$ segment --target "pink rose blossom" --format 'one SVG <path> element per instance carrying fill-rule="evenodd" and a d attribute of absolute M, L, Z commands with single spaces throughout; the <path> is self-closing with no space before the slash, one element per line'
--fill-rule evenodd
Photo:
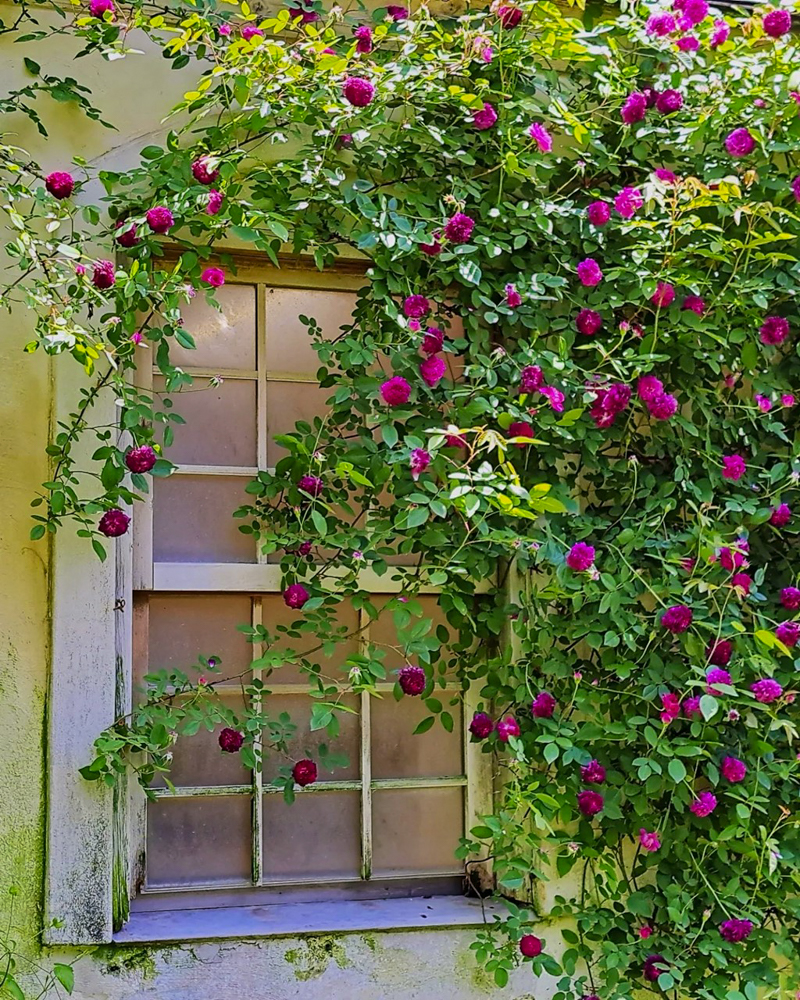
<path fill-rule="evenodd" d="M 660 37 L 665 37 L 670 34 L 674 33 L 677 29 L 677 24 L 674 16 L 668 13 L 661 13 L 650 17 L 647 22 L 646 29 L 648 33 Z"/>
<path fill-rule="evenodd" d="M 744 458 L 740 454 L 735 454 L 722 457 L 722 477 L 727 480 L 736 481 L 740 480 L 744 475 L 746 471 L 746 464 Z"/>
<path fill-rule="evenodd" d="M 731 585 L 737 592 L 739 596 L 744 597 L 749 595 L 753 582 L 752 578 L 746 573 L 741 572 L 733 575 L 731 581 Z"/>
<path fill-rule="evenodd" d="M 789 393 L 785 393 L 780 396 L 780 402 L 783 407 L 792 407 L 796 404 L 796 399 L 794 395 Z"/>
<path fill-rule="evenodd" d="M 651 302 L 658 308 L 665 308 L 671 305 L 675 297 L 675 291 L 673 286 L 666 282 L 658 281 L 656 289 L 651 298 Z"/>
<path fill-rule="evenodd" d="M 790 11 L 784 8 L 778 8 L 770 11 L 765 14 L 762 20 L 762 24 L 765 34 L 774 38 L 778 38 L 786 34 L 790 33 L 792 24 Z"/>
<path fill-rule="evenodd" d="M 420 374 L 427 385 L 432 388 L 436 386 L 446 373 L 447 369 L 446 363 L 443 358 L 436 356 L 430 356 L 421 362 L 419 366 Z"/>
<path fill-rule="evenodd" d="M 403 405 L 407 403 L 411 394 L 411 386 L 405 379 L 399 376 L 395 376 L 381 384 L 380 389 L 380 393 L 383 400 L 388 405 L 393 407 Z"/>
<path fill-rule="evenodd" d="M 603 279 L 603 274 L 597 262 L 592 258 L 587 258 L 578 263 L 577 268 L 577 274 L 582 284 L 586 287 L 593 287 L 599 284 Z"/>
<path fill-rule="evenodd" d="M 580 310 L 576 318 L 575 324 L 578 332 L 584 335 L 589 336 L 595 335 L 602 328 L 602 317 L 599 313 L 591 309 L 585 308 Z"/>
<path fill-rule="evenodd" d="M 409 318 L 423 318 L 430 310 L 430 302 L 425 296 L 417 294 L 408 296 L 404 301 L 403 306 L 404 315 Z"/>
<path fill-rule="evenodd" d="M 518 723 L 513 716 L 508 716 L 497 722 L 496 731 L 498 740 L 502 743 L 507 743 L 510 737 L 518 737 L 520 734 L 520 728 Z"/>
<path fill-rule="evenodd" d="M 492 104 L 488 102 L 484 102 L 483 108 L 475 113 L 472 120 L 472 124 L 476 130 L 481 131 L 487 130 L 491 128 L 496 124 L 498 117 L 496 110 Z"/>
<path fill-rule="evenodd" d="M 776 637 L 783 645 L 791 648 L 797 645 L 800 638 L 800 625 L 793 621 L 785 621 L 777 626 L 774 633 Z"/>
<path fill-rule="evenodd" d="M 683 95 L 678 91 L 673 89 L 669 89 L 658 94 L 655 106 L 657 111 L 664 115 L 673 113 L 681 109 L 683 105 Z"/>
<path fill-rule="evenodd" d="M 662 382 L 656 377 L 652 375 L 644 375 L 638 380 L 637 387 L 637 393 L 640 399 L 646 402 L 651 402 L 664 394 L 664 388 Z"/>
<path fill-rule="evenodd" d="M 746 764 L 742 761 L 732 756 L 726 756 L 723 760 L 721 766 L 721 772 L 724 778 L 731 783 L 739 783 L 743 781 L 748 771 Z"/>
<path fill-rule="evenodd" d="M 431 462 L 431 455 L 425 450 L 420 448 L 416 448 L 411 451 L 410 458 L 410 468 L 413 481 L 419 480 L 420 475 L 427 470 Z"/>
<path fill-rule="evenodd" d="M 225 274 L 222 269 L 214 267 L 210 267 L 203 270 L 201 274 L 201 281 L 215 288 L 221 287 L 225 282 Z"/>
<path fill-rule="evenodd" d="M 547 153 L 551 152 L 553 143 L 551 137 L 544 126 L 541 123 L 535 122 L 528 128 L 528 134 L 542 153 Z"/>
<path fill-rule="evenodd" d="M 689 807 L 691 812 L 699 818 L 704 818 L 709 816 L 716 808 L 718 803 L 715 795 L 708 791 L 702 791 L 692 802 Z"/>
<path fill-rule="evenodd" d="M 577 794 L 577 802 L 579 810 L 586 818 L 591 818 L 600 813 L 604 807 L 604 797 L 599 793 L 592 790 L 583 790 Z"/>
<path fill-rule="evenodd" d="M 724 639 L 720 639 L 709 644 L 706 649 L 705 654 L 708 661 L 715 666 L 720 667 L 724 667 L 730 662 L 733 651 L 733 644 L 728 640 Z M 730 679 L 729 674 L 726 683 L 729 683 Z"/>
<path fill-rule="evenodd" d="M 772 512 L 769 521 L 770 524 L 778 528 L 786 526 L 790 522 L 792 515 L 791 509 L 787 503 L 781 503 L 771 510 Z"/>
<path fill-rule="evenodd" d="M 764 321 L 760 328 L 759 333 L 761 342 L 766 345 L 780 345 L 788 336 L 790 331 L 788 321 L 784 317 L 776 316 L 769 316 Z"/>
<path fill-rule="evenodd" d="M 688 310 L 694 312 L 697 316 L 702 317 L 706 309 L 706 305 L 705 301 L 702 297 L 691 294 L 685 297 L 681 307 L 682 310 Z"/>
<path fill-rule="evenodd" d="M 609 206 L 605 201 L 597 200 L 588 205 L 586 212 L 587 217 L 591 225 L 597 227 L 601 227 L 605 225 L 609 222 L 611 215 L 611 210 Z"/>
<path fill-rule="evenodd" d="M 652 936 L 654 930 L 648 925 L 643 925 L 638 928 L 638 934 L 641 939 L 645 940 Z"/>
<path fill-rule="evenodd" d="M 422 340 L 421 349 L 423 353 L 429 356 L 438 353 L 442 349 L 444 342 L 444 334 L 442 330 L 437 327 L 430 326 L 427 330 Z"/>
<path fill-rule="evenodd" d="M 714 29 L 709 44 L 710 48 L 715 49 L 726 42 L 730 34 L 730 27 L 727 22 L 721 19 L 714 20 Z"/>
<path fill-rule="evenodd" d="M 765 704 L 769 704 L 781 698 L 783 694 L 783 689 L 779 683 L 772 678 L 763 678 L 753 683 L 750 688 L 758 702 Z"/>
<path fill-rule="evenodd" d="M 639 834 L 639 841 L 642 849 L 648 852 L 654 852 L 660 849 L 661 845 L 657 832 L 649 832 L 645 829 L 641 827 Z"/>
<path fill-rule="evenodd" d="M 216 167 L 212 166 L 212 162 L 208 156 L 201 156 L 191 164 L 191 170 L 194 177 L 199 183 L 206 185 L 212 184 L 219 176 L 219 171 Z"/>
<path fill-rule="evenodd" d="M 761 394 L 756 393 L 754 396 L 754 400 L 761 411 L 766 413 L 770 411 L 772 407 L 771 399 Z"/>
<path fill-rule="evenodd" d="M 505 285 L 506 305 L 513 309 L 522 304 L 522 298 L 517 290 L 515 285 L 511 283 Z"/>
<path fill-rule="evenodd" d="M 644 202 L 641 193 L 638 189 L 631 187 L 624 187 L 616 196 L 614 200 L 614 207 L 616 212 L 624 219 L 630 219 L 642 206 Z"/>
<path fill-rule="evenodd" d="M 471 217 L 459 212 L 449 219 L 445 225 L 444 230 L 444 234 L 449 241 L 455 244 L 463 244 L 468 242 L 472 234 L 475 225 L 475 221 Z"/>
<path fill-rule="evenodd" d="M 520 392 L 527 394 L 538 390 L 542 387 L 544 379 L 543 370 L 538 366 L 534 365 L 530 365 L 523 368 L 520 374 Z"/>
<path fill-rule="evenodd" d="M 651 415 L 656 419 L 662 421 L 668 420 L 677 412 L 678 404 L 676 397 L 671 394 L 663 393 L 647 403 L 647 407 Z"/>
<path fill-rule="evenodd" d="M 641 121 L 645 118 L 647 109 L 647 101 L 645 95 L 639 92 L 632 92 L 626 99 L 620 111 L 620 115 L 624 124 L 633 124 Z"/>
<path fill-rule="evenodd" d="M 206 207 L 206 214 L 213 216 L 219 213 L 221 207 L 224 199 L 223 195 L 220 191 L 213 189 L 208 191 Z"/>
<path fill-rule="evenodd" d="M 247 23 L 242 26 L 241 31 L 241 36 L 245 41 L 249 41 L 255 37 L 264 37 L 264 31 L 253 24 Z"/>
<path fill-rule="evenodd" d="M 534 699 L 531 706 L 531 713 L 534 718 L 551 718 L 554 712 L 556 705 L 556 700 L 548 691 L 541 691 Z"/>
<path fill-rule="evenodd" d="M 692 52 L 698 51 L 700 47 L 699 39 L 693 35 L 687 35 L 678 39 L 676 43 L 677 49 L 681 51 Z"/>
<path fill-rule="evenodd" d="M 729 154 L 735 158 L 743 158 L 750 154 L 756 148 L 756 140 L 746 127 L 740 127 L 729 133 L 725 140 L 725 146 Z"/>
<path fill-rule="evenodd" d="M 655 168 L 654 175 L 658 180 L 667 185 L 673 185 L 677 183 L 678 179 L 676 174 L 668 169 L 660 168 Z"/>
<path fill-rule="evenodd" d="M 593 759 L 587 764 L 582 766 L 580 770 L 582 780 L 587 783 L 592 784 L 601 784 L 605 782 L 606 778 L 606 769 L 597 759 Z"/>
<path fill-rule="evenodd" d="M 719 667 L 715 667 L 707 671 L 706 676 L 707 685 L 706 688 L 706 693 L 715 696 L 719 696 L 723 693 L 714 685 L 719 684 L 728 686 L 732 686 L 732 678 L 730 673 L 726 670 Z"/>
<path fill-rule="evenodd" d="M 675 719 L 679 717 L 681 709 L 680 695 L 673 692 L 668 692 L 661 695 L 662 711 L 660 715 L 661 720 L 664 725 L 668 725 Z"/>
<path fill-rule="evenodd" d="M 565 396 L 561 391 L 554 387 L 546 386 L 542 386 L 538 391 L 547 398 L 552 409 L 557 412 L 563 412 Z"/>
<path fill-rule="evenodd" d="M 301 609 L 309 599 L 310 595 L 306 589 L 302 584 L 296 583 L 288 586 L 283 593 L 284 602 L 289 608 L 297 610 Z"/>
<path fill-rule="evenodd" d="M 515 421 L 510 424 L 507 434 L 509 438 L 519 437 L 524 438 L 534 438 L 534 430 L 531 424 L 523 421 Z M 528 442 L 521 441 L 514 444 L 518 448 L 524 448 L 528 447 Z"/>
<path fill-rule="evenodd" d="M 594 547 L 583 542 L 576 542 L 572 547 L 566 557 L 566 565 L 572 570 L 576 572 L 584 572 L 590 568 L 594 562 L 596 553 Z"/>
<path fill-rule="evenodd" d="M 701 718 L 702 716 L 702 712 L 700 708 L 700 696 L 691 696 L 684 701 L 682 706 L 685 716 L 690 719 Z"/>
<path fill-rule="evenodd" d="M 342 85 L 342 92 L 346 101 L 355 107 L 365 107 L 370 104 L 374 98 L 376 90 L 374 84 L 370 81 L 361 77 L 347 77 Z"/>
<path fill-rule="evenodd" d="M 360 25 L 355 28 L 353 33 L 356 40 L 356 51 L 362 54 L 367 54 L 371 52 L 373 48 L 372 31 L 371 27 L 367 25 Z"/>
<path fill-rule="evenodd" d="M 675 605 L 666 609 L 661 616 L 661 626 L 674 634 L 680 634 L 686 631 L 690 626 L 692 622 L 693 616 L 692 610 L 686 605 Z"/>

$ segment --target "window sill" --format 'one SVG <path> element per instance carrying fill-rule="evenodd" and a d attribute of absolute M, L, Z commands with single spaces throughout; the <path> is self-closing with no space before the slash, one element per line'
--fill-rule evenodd
<path fill-rule="evenodd" d="M 117 944 L 170 943 L 237 938 L 290 937 L 336 933 L 439 929 L 478 926 L 505 912 L 498 904 L 455 896 L 432 896 L 420 898 L 339 901 L 323 903 L 286 902 L 252 906 L 134 912 L 126 926 L 113 937 Z"/>

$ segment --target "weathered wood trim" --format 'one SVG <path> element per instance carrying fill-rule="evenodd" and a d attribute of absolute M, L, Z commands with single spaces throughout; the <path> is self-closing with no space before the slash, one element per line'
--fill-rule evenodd
<path fill-rule="evenodd" d="M 52 623 L 48 703 L 47 793 L 45 880 L 45 941 L 49 944 L 88 944 L 109 942 L 112 937 L 113 835 L 113 792 L 104 783 L 84 781 L 78 770 L 92 760 L 92 744 L 97 735 L 113 722 L 116 702 L 116 672 L 115 583 L 118 543 L 108 544 L 108 560 L 100 562 L 86 539 L 79 538 L 69 526 L 58 532 L 53 542 L 51 580 Z M 85 374 L 76 365 L 59 366 L 54 388 L 56 419 L 62 419 L 74 409 Z M 112 399 L 101 399 L 93 415 L 97 423 L 112 423 L 116 415 Z M 90 441 L 79 445 L 76 453 L 91 452 Z"/>

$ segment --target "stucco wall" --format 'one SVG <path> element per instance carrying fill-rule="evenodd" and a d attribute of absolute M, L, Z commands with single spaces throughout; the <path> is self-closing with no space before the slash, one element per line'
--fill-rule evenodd
<path fill-rule="evenodd" d="M 17 933 L 21 946 L 33 955 L 41 925 L 45 823 L 46 702 L 48 677 L 50 554 L 46 542 L 30 542 L 30 500 L 48 473 L 45 450 L 52 424 L 54 373 L 73 361 L 24 355 L 21 350 L 30 337 L 32 318 L 24 310 L 3 318 L 0 357 L 4 391 L 0 395 L 0 700 L 0 921 L 8 914 L 7 888 L 16 884 L 21 891 L 14 904 Z M 337 1000 L 471 1000 L 499 994 L 470 957 L 471 930 L 451 930 L 195 944 L 190 947 L 158 949 L 104 947 L 77 965 L 75 996 L 82 1000 L 234 1000 L 257 997 L 267 1000 Z M 34 46 L 16 46 L 0 37 L 0 83 L 4 92 L 25 81 L 21 56 L 29 54 L 52 74 L 75 75 L 92 87 L 94 100 L 121 129 L 114 133 L 90 122 L 67 104 L 44 104 L 42 110 L 50 135 L 45 141 L 24 120 L 3 122 L 48 170 L 66 167 L 76 153 L 93 163 L 120 166 L 160 133 L 159 122 L 188 79 L 186 73 L 174 74 L 154 52 L 109 64 L 95 57 L 74 62 L 69 42 L 62 37 Z M 502 995 L 512 1000 L 545 999 L 553 992 L 553 983 L 535 982 L 528 969 L 521 969 Z M 108 613 L 107 608 L 85 607 L 85 618 Z M 556 949 L 559 934 L 544 930 Z"/>

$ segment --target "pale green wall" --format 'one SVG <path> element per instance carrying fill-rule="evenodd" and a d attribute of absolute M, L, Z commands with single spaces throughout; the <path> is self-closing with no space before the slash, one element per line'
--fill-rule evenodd
<path fill-rule="evenodd" d="M 43 886 L 45 721 L 48 668 L 48 548 L 45 542 L 29 542 L 30 501 L 48 472 L 44 450 L 50 433 L 53 373 L 72 360 L 25 356 L 21 350 L 30 337 L 31 315 L 21 311 L 1 320 L 0 467 L 0 921 L 7 915 L 7 890 L 13 883 L 21 887 L 15 914 L 22 946 L 33 955 L 40 926 Z M 105 948 L 77 966 L 77 1000 L 291 1000 L 474 1000 L 498 994 L 470 958 L 472 930 L 341 936 L 328 938 L 213 943 L 155 950 Z M 28 52 L 50 73 L 78 76 L 92 87 L 94 100 L 121 129 L 116 134 L 90 122 L 67 105 L 44 103 L 42 111 L 51 135 L 45 142 L 24 120 L 3 122 L 3 129 L 12 128 L 47 170 L 67 167 L 75 153 L 94 163 L 117 166 L 132 161 L 139 149 L 158 136 L 161 116 L 182 91 L 184 83 L 153 53 L 110 64 L 93 57 L 74 64 L 69 41 L 59 37 Z M 0 83 L 4 92 L 22 82 L 23 48 L 0 38 Z M 502 994 L 510 1000 L 546 999 L 554 984 L 535 983 L 528 969 L 520 971 Z M 555 949 L 559 935 L 545 930 Z M 101 613 L 89 606 L 85 616 Z"/>

